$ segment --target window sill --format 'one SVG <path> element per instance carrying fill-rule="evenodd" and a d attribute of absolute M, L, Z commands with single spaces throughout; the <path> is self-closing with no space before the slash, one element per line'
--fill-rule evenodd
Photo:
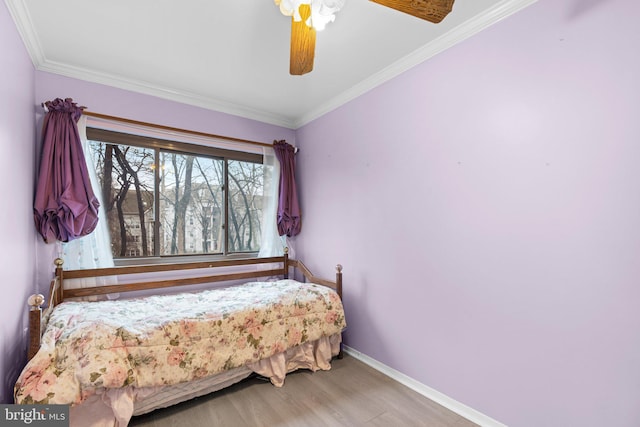
<path fill-rule="evenodd" d="M 243 252 L 224 255 L 222 254 L 200 255 L 202 254 L 172 256 L 150 257 L 124 258 L 115 258 L 114 263 L 116 267 L 125 266 L 151 265 L 158 264 L 188 263 L 191 262 L 204 262 L 234 259 L 254 258 L 258 256 L 258 252 Z"/>

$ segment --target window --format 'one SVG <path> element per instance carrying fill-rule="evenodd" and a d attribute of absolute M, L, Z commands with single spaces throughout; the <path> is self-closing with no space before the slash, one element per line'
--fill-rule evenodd
<path fill-rule="evenodd" d="M 262 219 L 263 175 L 262 155 L 226 150 L 97 129 L 88 128 L 87 133 L 109 226 L 113 258 L 181 256 L 188 254 L 211 255 L 224 255 L 259 251 Z"/>
<path fill-rule="evenodd" d="M 127 250 L 127 256 L 132 257 L 139 257 L 140 255 L 140 253 L 138 249 L 131 249 Z"/>

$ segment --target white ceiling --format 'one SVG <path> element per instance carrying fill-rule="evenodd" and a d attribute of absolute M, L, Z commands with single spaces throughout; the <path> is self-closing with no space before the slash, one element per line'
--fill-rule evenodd
<path fill-rule="evenodd" d="M 36 69 L 135 91 L 295 129 L 524 7 L 536 0 L 457 0 L 451 13 L 438 25 L 396 11 L 366 0 L 349 0 L 324 31 L 318 32 L 314 70 L 305 76 L 289 76 L 290 18 L 282 16 L 272 0 L 111 0 L 102 2 L 82 0 L 5 0 L 34 63 Z"/>

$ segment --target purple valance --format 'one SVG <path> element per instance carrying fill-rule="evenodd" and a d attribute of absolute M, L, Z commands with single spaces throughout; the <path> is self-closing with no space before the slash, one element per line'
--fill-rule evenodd
<path fill-rule="evenodd" d="M 279 199 L 277 215 L 277 224 L 279 235 L 286 235 L 290 237 L 299 234 L 301 229 L 301 214 L 298 200 L 297 189 L 295 178 L 295 148 L 283 140 L 281 141 L 274 141 L 273 145 L 276 157 L 279 161 L 281 168 L 279 187 Z"/>
<path fill-rule="evenodd" d="M 63 100 L 58 98 L 44 103 L 48 111 L 43 122 L 43 144 L 34 205 L 34 216 L 37 229 L 47 243 L 57 240 L 66 242 L 91 233 L 97 225 L 99 203 L 91 187 L 81 141 L 76 123 L 82 114 L 83 107 L 79 107 L 69 98 Z"/>

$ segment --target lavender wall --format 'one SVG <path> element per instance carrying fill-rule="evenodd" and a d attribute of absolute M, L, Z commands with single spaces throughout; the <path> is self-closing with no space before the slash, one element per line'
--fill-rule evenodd
<path fill-rule="evenodd" d="M 34 291 L 34 266 L 33 243 L 35 239 L 32 210 L 33 200 L 35 126 L 33 120 L 34 68 L 6 6 L 2 1 L 0 9 L 0 96 L 4 100 L 0 105 L 0 197 L 2 201 L 0 212 L 0 269 L 2 276 L 0 283 L 0 369 L 0 403 L 13 403 L 13 385 L 26 359 L 27 297 Z"/>
<path fill-rule="evenodd" d="M 35 79 L 36 83 L 35 94 L 36 104 L 59 97 L 64 98 L 70 97 L 81 105 L 86 106 L 89 111 L 173 127 L 256 141 L 269 143 L 276 139 L 283 139 L 295 144 L 295 132 L 290 129 L 196 107 L 141 94 L 45 72 L 37 72 Z M 46 245 L 40 239 L 35 247 L 38 257 L 37 284 L 42 291 L 46 291 L 52 274 L 53 266 L 52 260 L 57 256 L 58 249 L 54 244 Z M 40 108 L 35 122 L 41 124 L 43 112 Z"/>
<path fill-rule="evenodd" d="M 305 224 L 297 242 L 300 255 L 317 272 L 329 276 L 336 261 L 344 263 L 347 345 L 509 426 L 640 426 L 640 189 L 640 57 L 639 2 L 631 0 L 541 1 L 304 127 L 295 134 L 302 149 L 298 161 Z"/>

